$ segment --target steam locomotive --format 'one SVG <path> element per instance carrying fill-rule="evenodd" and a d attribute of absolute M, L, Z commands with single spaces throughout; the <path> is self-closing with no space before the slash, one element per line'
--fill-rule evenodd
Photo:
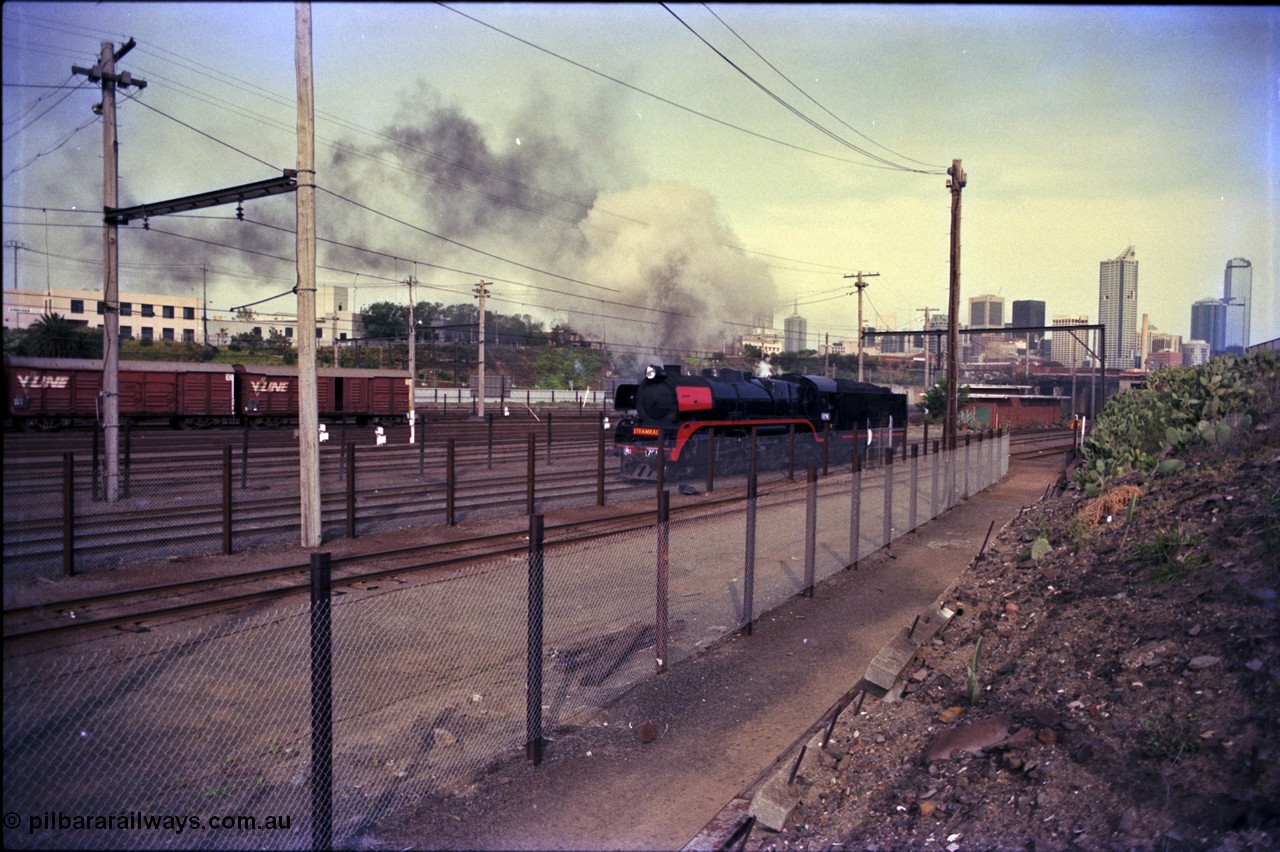
<path fill-rule="evenodd" d="M 749 376 L 738 370 L 703 370 L 700 376 L 684 375 L 682 367 L 649 365 L 640 383 L 619 385 L 614 395 L 614 410 L 631 413 L 621 419 L 615 431 L 614 452 L 620 459 L 620 475 L 631 482 L 657 479 L 659 458 L 664 462 L 663 477 L 674 480 L 695 477 L 706 469 L 709 459 L 716 473 L 733 474 L 749 471 L 754 451 L 757 469 L 779 468 L 788 464 L 848 463 L 856 452 L 861 459 L 878 450 L 902 445 L 907 423 L 906 397 L 880 385 L 810 375 L 786 374 L 771 378 Z"/>

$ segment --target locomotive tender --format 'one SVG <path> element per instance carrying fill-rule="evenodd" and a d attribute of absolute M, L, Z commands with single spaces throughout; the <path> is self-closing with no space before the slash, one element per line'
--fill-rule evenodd
<path fill-rule="evenodd" d="M 122 421 L 161 421 L 175 428 L 206 428 L 222 425 L 250 425 L 276 427 L 296 422 L 298 414 L 298 371 L 297 367 L 176 362 L 122 361 L 119 366 L 119 413 Z M 5 357 L 5 419 L 20 429 L 51 431 L 102 419 L 103 364 L 102 360 Z M 409 407 L 408 373 L 346 368 L 318 368 L 316 375 L 319 417 L 331 421 L 353 416 L 357 423 L 403 421 Z"/>
<path fill-rule="evenodd" d="M 660 450 L 665 463 L 664 478 L 690 478 L 705 470 L 710 454 L 717 473 L 745 473 L 750 467 L 754 435 L 757 468 L 778 468 L 794 459 L 801 464 L 850 462 L 855 451 L 862 458 L 875 451 L 903 444 L 907 422 L 906 396 L 881 385 L 809 375 L 786 374 L 771 378 L 754 377 L 737 370 L 703 370 L 700 376 L 685 375 L 680 366 L 650 366 L 639 384 L 621 384 L 615 392 L 614 410 L 632 412 L 620 421 L 615 432 L 614 451 L 619 456 L 621 477 L 630 480 L 656 480 Z"/>

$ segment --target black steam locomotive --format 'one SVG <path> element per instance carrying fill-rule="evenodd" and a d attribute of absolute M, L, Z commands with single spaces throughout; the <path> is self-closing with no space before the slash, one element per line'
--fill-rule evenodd
<path fill-rule="evenodd" d="M 717 475 L 748 472 L 754 447 L 756 469 L 778 468 L 790 464 L 848 463 L 855 452 L 861 457 L 903 443 L 907 421 L 906 396 L 873 384 L 808 375 L 787 374 L 771 378 L 754 377 L 737 370 L 703 370 L 700 376 L 684 375 L 680 366 L 649 366 L 641 383 L 617 386 L 613 408 L 631 413 L 618 423 L 613 446 L 620 459 L 620 474 L 627 480 L 655 480 L 660 456 L 665 461 L 664 478 L 677 479 L 696 477 L 706 470 L 709 457 Z"/>

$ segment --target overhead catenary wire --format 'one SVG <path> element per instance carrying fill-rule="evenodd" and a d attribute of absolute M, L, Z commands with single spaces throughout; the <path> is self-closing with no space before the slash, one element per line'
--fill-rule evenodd
<path fill-rule="evenodd" d="M 873 153 L 844 139 L 806 115 L 757 79 L 712 44 L 670 8 L 667 3 L 660 4 L 700 41 L 731 67 L 785 109 L 810 126 L 837 143 L 878 163 L 884 168 L 921 174 L 946 174 L 940 167 L 936 167 L 927 171 L 909 167 Z"/>
<path fill-rule="evenodd" d="M 230 149 L 237 152 L 265 165 L 272 166 L 265 160 L 261 159 L 246 151 L 244 151 L 219 139 L 215 136 L 200 130 L 193 125 L 183 121 L 170 114 L 144 103 L 144 106 L 160 115 L 173 121 L 207 138 L 224 145 Z M 585 282 L 574 279 L 568 276 L 558 275 L 558 273 L 552 273 L 546 270 L 533 266 L 519 263 L 508 258 L 501 257 L 500 255 L 490 254 L 488 256 L 507 262 L 514 262 L 531 271 L 553 275 L 557 275 L 565 280 L 574 281 L 580 284 L 584 284 L 589 287 L 592 286 L 591 282 Z M 750 254 L 758 255 L 764 257 L 769 257 L 777 259 L 787 260 L 795 263 L 810 264 L 810 261 L 792 258 L 784 258 L 778 255 L 772 255 L 761 252 L 757 252 L 738 246 L 727 246 L 730 248 Z M 643 305 L 629 305 L 622 303 L 616 303 L 623 307 L 633 310 L 652 311 L 659 310 Z M 222 246 L 230 249 L 241 250 L 237 247 L 210 240 L 201 240 L 209 245 Z M 245 250 L 247 251 L 260 254 L 265 257 L 272 257 L 278 260 L 286 260 L 286 258 L 264 252 L 255 252 L 251 249 Z M 200 239 L 181 234 L 177 234 L 172 232 L 167 232 L 173 234 L 173 236 L 180 237 L 187 239 Z M 816 270 L 789 270 L 797 272 L 813 272 L 817 275 Z M 464 244 L 460 244 L 465 248 L 478 250 Z M 678 312 L 671 311 L 670 314 L 684 316 Z M 580 294 L 576 294 L 570 293 L 569 295 L 581 298 Z M 535 212 L 545 212 L 530 208 L 525 208 Z M 481 173 L 491 176 L 500 177 L 488 173 L 484 173 L 481 169 Z M 612 288 L 605 288 L 617 293 L 618 291 Z M 521 282 L 517 282 L 524 286 L 532 286 Z M 549 292 L 560 293 L 563 291 L 557 291 L 551 290 Z M 156 233 L 167 233 L 157 229 Z M 627 216 L 633 221 L 640 221 Z M 335 267 L 324 267 L 327 269 L 332 269 Z M 538 188 L 532 186 L 532 189 L 537 190 Z M 440 237 L 443 239 L 450 239 L 446 237 Z M 405 224 L 402 219 L 400 224 Z M 136 98 L 130 98 L 128 99 L 136 100 Z M 736 322 L 732 325 L 739 325 Z M 292 262 L 290 258 L 287 262 Z M 836 267 L 826 267 L 834 269 Z M 441 236 L 434 234 L 432 236 Z M 484 273 L 475 273 L 479 275 Z M 601 211 L 606 213 L 609 211 Z M 480 250 L 483 255 L 483 250 Z M 390 217 L 394 219 L 396 217 Z M 534 289 L 540 289 L 535 287 Z M 598 287 L 599 285 L 594 285 Z"/>
<path fill-rule="evenodd" d="M 445 159 L 453 165 L 468 169 L 478 174 L 485 176 L 503 180 L 509 183 L 515 183 L 522 187 L 531 191 L 535 192 L 580 206 L 583 210 L 595 210 L 605 215 L 618 216 L 618 214 L 571 199 L 555 193 L 550 193 L 538 187 L 530 185 L 526 183 L 514 182 L 507 178 L 482 169 L 477 169 L 459 161 Z M 139 100 L 138 102 L 160 115 L 209 139 L 225 146 L 234 151 L 250 158 L 260 163 L 276 168 L 270 163 L 254 155 L 220 139 L 213 135 L 197 128 L 193 125 L 183 121 L 157 108 L 143 102 Z M 519 207 L 535 214 L 552 216 L 560 219 L 564 221 L 574 221 L 555 214 L 526 205 L 517 204 L 510 199 L 493 197 L 483 193 L 480 193 L 494 202 Z M 743 253 L 785 260 L 795 263 L 809 264 L 812 262 L 801 259 L 791 258 L 786 258 L 761 252 L 756 252 L 738 245 L 722 244 L 726 247 Z M 284 103 L 279 97 L 272 95 L 262 88 L 240 81 L 236 81 L 236 86 L 244 90 L 252 90 L 264 93 L 262 96 L 273 100 L 279 103 Z M 343 146 L 338 143 L 332 143 L 336 148 L 353 153 L 361 153 L 347 146 Z M 392 140 L 381 134 L 371 134 L 378 137 L 392 142 L 398 145 L 404 144 L 397 140 Z M 347 126 L 355 128 L 366 133 L 372 133 L 365 129 L 353 124 L 349 122 L 344 122 Z M 632 217 L 621 216 L 621 218 L 641 224 L 649 224 L 636 219 Z M 453 184 L 462 191 L 479 192 L 470 188 L 460 186 Z M 170 51 L 165 51 L 161 48 L 162 52 L 175 56 L 181 56 Z M 224 74 L 219 76 L 235 81 L 235 78 Z M 432 179 L 436 179 L 434 175 L 427 174 L 422 176 Z M 238 107 L 234 109 L 238 109 L 242 114 L 245 112 Z M 283 129 L 285 128 L 284 124 L 277 124 Z M 581 225 L 585 223 L 576 222 L 577 224 Z M 423 152 L 430 155 L 432 152 Z M 341 122 L 342 119 L 334 119 Z M 136 97 L 129 98 L 136 100 Z M 795 271 L 805 271 L 803 270 L 792 270 Z M 385 161 L 379 161 L 385 163 Z"/>
<path fill-rule="evenodd" d="M 862 138 L 901 159 L 934 169 L 945 171 L 946 165 L 932 164 L 911 158 L 885 146 L 860 131 L 845 121 L 810 95 L 790 77 L 778 68 L 758 51 L 705 2 L 702 6 L 748 49 L 771 69 L 813 104 L 842 125 Z"/>
<path fill-rule="evenodd" d="M 840 162 L 874 168 L 885 168 L 887 167 L 848 159 L 807 148 L 766 135 L 715 117 L 646 90 L 640 87 L 592 68 L 584 63 L 578 62 L 497 27 L 478 18 L 453 8 L 443 3 L 437 3 L 442 7 L 478 24 L 559 60 L 675 108 L 742 133 L 791 149 Z"/>

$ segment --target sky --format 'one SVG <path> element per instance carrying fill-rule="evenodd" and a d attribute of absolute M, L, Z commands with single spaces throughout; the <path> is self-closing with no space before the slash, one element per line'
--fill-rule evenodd
<path fill-rule="evenodd" d="M 417 301 L 468 303 L 479 280 L 489 281 L 490 309 L 574 328 L 619 346 L 716 350 L 762 317 L 805 316 L 811 346 L 851 337 L 858 312 L 850 275 L 867 273 L 863 310 L 868 325 L 906 331 L 948 307 L 951 201 L 945 170 L 959 159 L 968 181 L 961 196 L 960 319 L 968 321 L 968 298 L 988 294 L 1046 302 L 1046 317 L 1078 313 L 1097 323 L 1099 265 L 1133 246 L 1139 263 L 1138 310 L 1159 330 L 1189 337 L 1191 303 L 1222 296 L 1226 261 L 1240 256 L 1253 262 L 1252 343 L 1280 338 L 1280 11 L 1267 7 L 514 4 L 312 3 L 319 284 L 351 287 L 351 305 L 407 300 L 411 276 Z M 103 164 L 101 89 L 71 69 L 93 67 L 103 43 L 136 42 L 116 66 L 148 84 L 118 91 L 119 206 L 154 202 L 276 177 L 298 162 L 294 3 L 5 3 L 3 7 L 3 285 L 24 287 L 101 287 Z M 120 230 L 121 291 L 207 293 L 211 313 L 252 303 L 258 311 L 293 313 L 295 197 L 289 194 L 233 205 L 136 222 Z"/>

